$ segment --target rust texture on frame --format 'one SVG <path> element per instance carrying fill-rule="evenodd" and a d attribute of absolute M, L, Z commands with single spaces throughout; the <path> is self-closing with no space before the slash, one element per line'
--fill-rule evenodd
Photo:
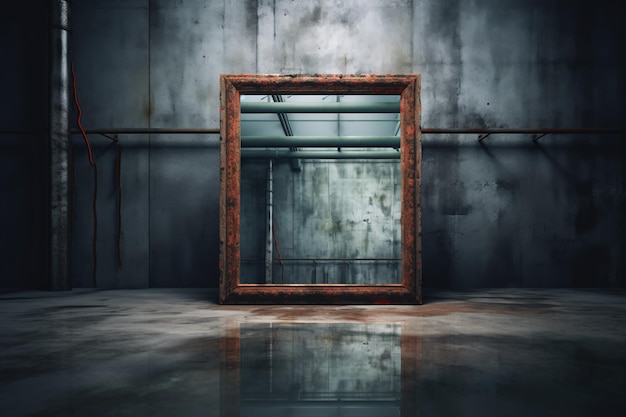
<path fill-rule="evenodd" d="M 245 75 L 222 75 L 220 79 L 221 94 L 220 178 L 220 290 L 219 303 L 227 304 L 421 304 L 421 250 L 420 173 L 421 169 L 420 94 L 420 76 L 416 74 L 404 75 Z M 402 218 L 401 243 L 401 284 L 386 285 L 260 284 L 240 284 L 240 98 L 240 94 L 358 94 L 371 95 L 400 94 L 401 144 L 401 214 Z"/>

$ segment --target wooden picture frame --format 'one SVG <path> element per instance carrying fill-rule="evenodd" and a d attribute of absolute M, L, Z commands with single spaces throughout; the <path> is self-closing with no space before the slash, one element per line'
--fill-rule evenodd
<path fill-rule="evenodd" d="M 420 78 L 418 74 L 402 75 L 220 75 L 221 118 L 220 157 L 220 252 L 219 261 L 220 279 L 219 300 L 221 304 L 422 304 L 421 279 L 421 230 L 420 187 L 421 181 Z M 240 238 L 241 109 L 240 98 L 241 94 L 305 94 L 326 95 L 330 94 L 387 95 L 400 95 L 400 134 L 401 154 L 400 161 L 401 183 L 401 284 L 375 284 L 371 285 L 335 284 L 240 284 Z"/>

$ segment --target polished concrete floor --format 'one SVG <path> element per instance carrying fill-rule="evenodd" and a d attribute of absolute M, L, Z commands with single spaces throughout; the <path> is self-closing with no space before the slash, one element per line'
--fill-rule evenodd
<path fill-rule="evenodd" d="M 20 292 L 0 295 L 0 416 L 27 416 L 378 416 L 623 416 L 626 412 L 626 291 L 501 289 L 460 292 L 427 291 L 423 306 L 218 306 L 215 290 L 76 290 L 66 293 Z"/>

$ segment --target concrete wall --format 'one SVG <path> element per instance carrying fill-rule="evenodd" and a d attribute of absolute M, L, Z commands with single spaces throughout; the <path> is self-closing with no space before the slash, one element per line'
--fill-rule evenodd
<path fill-rule="evenodd" d="M 72 55 L 76 66 L 85 127 L 217 127 L 219 123 L 219 73 L 422 73 L 422 125 L 426 127 L 573 127 L 624 126 L 626 87 L 625 36 L 618 2 L 603 0 L 593 2 L 554 0 L 397 0 L 393 1 L 279 0 L 218 1 L 206 0 L 88 0 L 73 3 Z M 422 177 L 424 285 L 428 287 L 583 286 L 623 286 L 626 247 L 624 147 L 616 145 L 624 136 L 546 136 L 537 146 L 526 136 L 491 136 L 480 146 L 474 136 L 424 136 Z M 98 171 L 98 287 L 217 286 L 218 142 L 217 136 L 122 136 L 121 267 L 116 260 L 117 191 L 115 185 L 116 147 L 107 138 L 92 136 Z M 0 266 L 1 287 L 45 285 L 31 259 L 45 259 L 41 228 L 31 226 L 33 217 L 42 225 L 45 190 L 29 196 L 34 187 L 41 187 L 42 179 L 17 161 L 29 159 L 27 148 L 36 143 L 38 159 L 45 143 L 3 136 L 2 141 L 2 221 L 3 261 Z M 44 2 L 31 2 L 39 7 L 25 7 L 13 18 L 3 13 L 2 54 L 15 64 L 2 67 L 1 127 L 28 127 L 44 121 L 46 81 L 46 34 L 36 22 L 45 22 Z M 91 286 L 91 255 L 93 174 L 79 136 L 73 138 L 76 161 L 76 205 L 73 233 L 72 281 L 75 287 Z"/>
<path fill-rule="evenodd" d="M 295 284 L 400 284 L 401 229 L 400 210 L 401 201 L 399 160 L 382 161 L 331 161 L 301 160 L 301 171 L 295 173 L 287 159 L 273 163 L 273 255 L 272 282 Z M 266 247 L 266 200 L 265 189 L 267 161 L 244 160 L 242 164 L 242 195 L 241 256 L 246 260 L 242 262 L 241 283 L 265 283 L 266 279 L 264 259 Z"/>

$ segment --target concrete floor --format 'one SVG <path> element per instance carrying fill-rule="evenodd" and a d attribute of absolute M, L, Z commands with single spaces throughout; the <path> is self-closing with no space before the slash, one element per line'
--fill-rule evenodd
<path fill-rule="evenodd" d="M 0 295 L 0 415 L 5 416 L 319 416 L 622 416 L 626 407 L 626 291 L 501 289 L 460 292 L 426 292 L 424 306 L 218 306 L 214 290 L 150 290 L 77 290 L 67 293 L 18 292 Z"/>

